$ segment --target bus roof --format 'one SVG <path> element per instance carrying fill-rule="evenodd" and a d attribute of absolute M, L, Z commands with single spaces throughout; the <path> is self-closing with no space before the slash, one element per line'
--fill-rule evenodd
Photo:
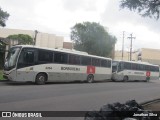
<path fill-rule="evenodd" d="M 123 62 L 134 63 L 147 65 L 160 66 L 158 65 L 152 64 L 147 62 L 135 61 L 131 61 L 119 60 L 114 60 L 112 61 Z"/>
<path fill-rule="evenodd" d="M 24 48 L 28 48 L 28 47 L 30 48 L 34 48 L 48 50 L 62 52 L 73 54 L 77 55 L 81 55 L 90 57 L 94 57 L 102 59 L 106 59 L 111 60 L 113 59 L 109 58 L 93 55 L 89 54 L 86 52 L 81 51 L 77 51 L 73 49 L 73 50 L 61 48 L 56 49 L 54 48 L 49 48 L 36 46 L 30 45 L 16 45 L 12 47 L 19 47 L 17 46 Z"/>

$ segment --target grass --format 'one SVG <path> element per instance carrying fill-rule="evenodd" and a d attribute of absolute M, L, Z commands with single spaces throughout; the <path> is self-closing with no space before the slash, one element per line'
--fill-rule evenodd
<path fill-rule="evenodd" d="M 4 80 L 2 72 L 2 70 L 0 70 L 0 80 Z"/>

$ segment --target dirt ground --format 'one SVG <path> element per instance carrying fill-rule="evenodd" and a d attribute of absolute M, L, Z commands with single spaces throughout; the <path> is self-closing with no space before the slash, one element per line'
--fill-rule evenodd
<path fill-rule="evenodd" d="M 160 102 L 157 102 L 146 106 L 144 106 L 145 110 L 160 111 Z"/>

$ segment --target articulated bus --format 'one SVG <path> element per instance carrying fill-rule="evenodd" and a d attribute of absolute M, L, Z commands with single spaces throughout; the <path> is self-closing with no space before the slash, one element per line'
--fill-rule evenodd
<path fill-rule="evenodd" d="M 73 50 L 55 49 L 43 48 L 34 46 L 20 45 L 16 45 L 18 46 L 13 46 L 9 51 L 8 55 L 5 62 L 4 69 L 4 77 L 12 81 L 31 81 L 36 83 L 37 84 L 45 84 L 45 82 L 53 81 L 56 82 L 68 82 L 77 80 L 80 81 L 86 81 L 90 83 L 96 81 L 111 79 L 112 71 L 112 59 L 108 58 L 91 55 L 88 54 L 84 52 L 80 52 Z"/>
<path fill-rule="evenodd" d="M 112 80 L 115 81 L 128 81 L 133 80 L 146 81 L 159 79 L 159 67 L 158 65 L 154 65 L 149 63 L 143 62 L 126 61 L 112 61 Z"/>

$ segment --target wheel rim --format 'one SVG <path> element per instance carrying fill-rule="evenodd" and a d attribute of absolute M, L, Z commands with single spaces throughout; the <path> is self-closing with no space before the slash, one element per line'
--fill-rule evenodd
<path fill-rule="evenodd" d="M 128 79 L 129 78 L 125 76 L 124 79 L 124 81 L 127 81 Z"/>
<path fill-rule="evenodd" d="M 88 80 L 89 83 L 93 82 L 93 78 L 94 77 L 90 76 L 89 75 Z"/>
<path fill-rule="evenodd" d="M 40 76 L 38 80 L 41 82 L 41 83 L 45 81 L 45 77 L 44 76 Z"/>

